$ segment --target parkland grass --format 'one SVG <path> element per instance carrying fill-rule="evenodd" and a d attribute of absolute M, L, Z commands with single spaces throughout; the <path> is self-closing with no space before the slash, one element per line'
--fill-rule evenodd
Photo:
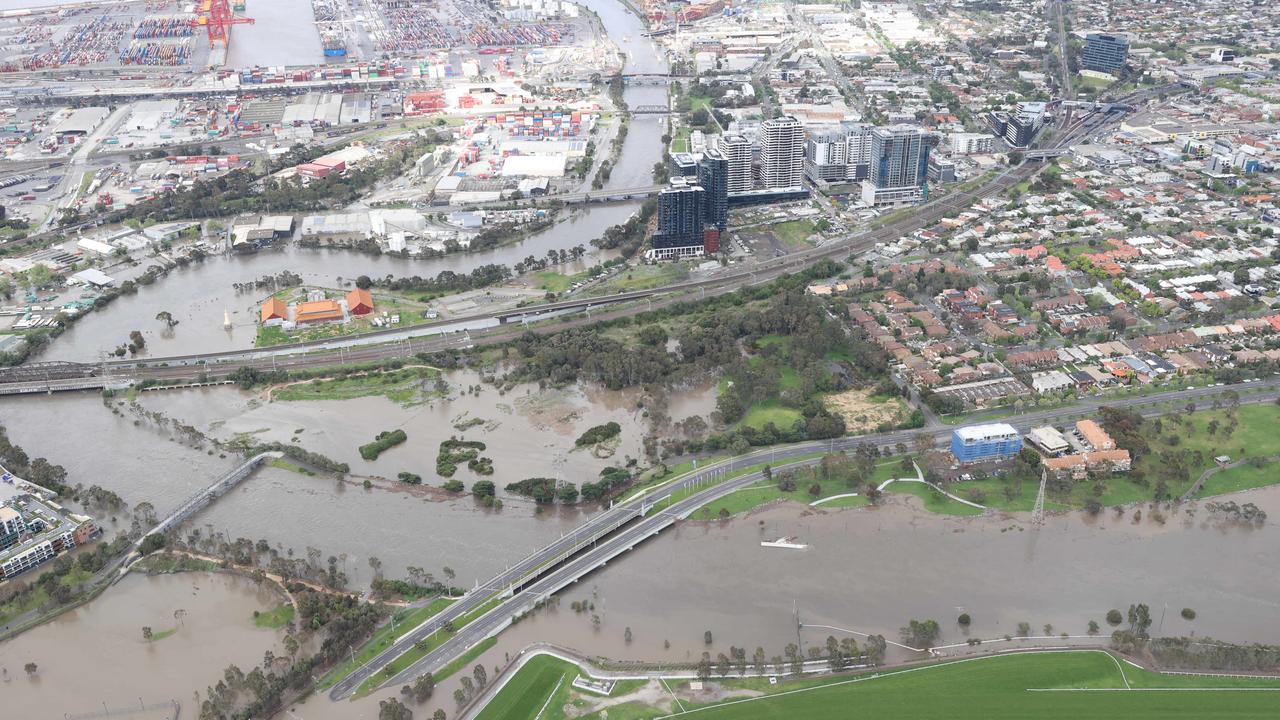
<path fill-rule="evenodd" d="M 1061 652 L 1033 652 L 993 656 L 897 670 L 809 679 L 770 685 L 761 678 L 722 681 L 726 688 L 751 690 L 761 695 L 703 704 L 682 697 L 683 708 L 659 709 L 631 701 L 608 708 L 610 720 L 618 716 L 646 720 L 690 717 L 699 720 L 845 720 L 851 717 L 872 717 L 878 720 L 912 720 L 937 717 L 952 720 L 1075 720 L 1083 718 L 1138 720 L 1233 720 L 1275 717 L 1280 703 L 1280 679 L 1219 678 L 1163 675 L 1136 668 L 1097 649 Z M 481 713 L 482 720 L 533 720 L 562 676 L 568 684 L 578 668 L 550 657 L 531 659 Z M 599 713 L 582 716 L 600 719 Z"/>
<path fill-rule="evenodd" d="M 265 612 L 256 613 L 253 618 L 254 626 L 266 629 L 279 629 L 285 627 L 294 617 L 295 609 L 293 605 L 286 603 Z"/>

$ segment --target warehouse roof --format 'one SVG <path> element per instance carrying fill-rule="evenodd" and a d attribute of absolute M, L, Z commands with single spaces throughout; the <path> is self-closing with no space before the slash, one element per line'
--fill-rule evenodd
<path fill-rule="evenodd" d="M 507 177 L 517 176 L 562 177 L 565 172 L 566 158 L 562 153 L 553 155 L 525 156 L 518 155 L 508 156 L 504 161 L 501 174 Z"/>
<path fill-rule="evenodd" d="M 79 134 L 86 135 L 91 132 L 105 119 L 110 115 L 110 109 L 103 107 L 89 107 L 75 110 L 66 118 L 61 121 L 54 129 L 54 134 Z"/>

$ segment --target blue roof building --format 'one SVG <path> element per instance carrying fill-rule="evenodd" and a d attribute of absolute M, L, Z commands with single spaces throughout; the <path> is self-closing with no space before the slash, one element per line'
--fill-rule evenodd
<path fill-rule="evenodd" d="M 953 431 L 950 451 L 959 463 L 964 464 L 1004 459 L 1017 455 L 1021 449 L 1022 440 L 1017 430 L 1007 423 L 993 423 L 981 425 L 961 427 Z"/>

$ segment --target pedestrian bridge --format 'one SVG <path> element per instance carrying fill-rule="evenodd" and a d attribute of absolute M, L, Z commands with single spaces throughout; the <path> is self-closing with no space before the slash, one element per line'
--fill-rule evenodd
<path fill-rule="evenodd" d="M 151 536 L 165 533 L 175 528 L 236 486 L 266 461 L 284 457 L 282 452 L 272 451 L 259 454 L 244 462 L 183 503 L 172 513 L 136 541 L 130 549 L 127 560 L 121 570 L 120 577 L 125 574 L 138 553 L 144 541 Z"/>

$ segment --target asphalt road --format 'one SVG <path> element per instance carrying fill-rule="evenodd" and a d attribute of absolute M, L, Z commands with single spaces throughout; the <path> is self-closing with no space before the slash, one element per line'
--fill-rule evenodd
<path fill-rule="evenodd" d="M 493 595 L 514 585 L 523 587 L 386 683 L 393 685 L 407 684 L 423 673 L 435 670 L 485 638 L 501 630 L 514 617 L 530 609 L 534 603 L 577 581 L 701 506 L 761 479 L 757 472 L 707 486 L 650 517 L 642 517 L 646 509 L 688 488 L 704 485 L 728 473 L 765 462 L 778 469 L 819 462 L 815 459 L 795 460 L 800 456 L 851 449 L 868 444 L 888 450 L 900 443 L 910 445 L 921 432 L 933 438 L 935 444 L 948 439 L 953 428 L 944 426 L 921 430 L 908 430 L 801 443 L 760 450 L 700 469 L 678 481 L 601 512 L 564 537 L 520 561 L 406 635 L 331 690 L 330 699 L 339 700 L 350 696 L 358 686 L 416 643 L 438 631 L 446 621 L 454 620 L 489 601 Z M 1172 400 L 1183 403 L 1209 399 L 1227 392 L 1254 391 L 1241 397 L 1241 403 L 1270 402 L 1280 396 L 1280 376 L 1252 383 L 1185 389 L 1137 397 L 1088 400 L 1076 406 L 1029 412 L 1004 420 L 1024 432 L 1036 426 L 1066 422 L 1076 417 L 1092 415 L 1101 404 L 1130 409 L 1148 416 L 1165 413 L 1161 405 Z M 576 557 L 560 562 L 577 551 Z"/>

